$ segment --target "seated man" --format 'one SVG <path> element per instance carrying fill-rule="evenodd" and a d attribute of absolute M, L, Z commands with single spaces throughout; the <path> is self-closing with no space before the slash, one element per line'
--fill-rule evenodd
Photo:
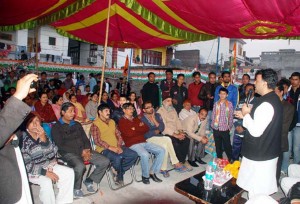
<path fill-rule="evenodd" d="M 96 151 L 103 154 L 105 156 L 111 161 L 113 167 L 117 172 L 115 183 L 118 185 L 123 185 L 123 176 L 126 171 L 134 164 L 138 156 L 136 152 L 124 146 L 123 145 L 123 141 L 121 135 L 119 131 L 116 127 L 114 120 L 110 119 L 110 107 L 106 104 L 101 104 L 98 108 L 98 117 L 93 123 L 91 127 L 91 135 L 93 136 L 96 147 Z"/>
<path fill-rule="evenodd" d="M 62 159 L 68 163 L 68 165 L 74 169 L 75 176 L 74 187 L 74 198 L 83 198 L 83 193 L 81 189 L 83 175 L 86 169 L 84 162 L 88 161 L 96 166 L 95 170 L 92 173 L 84 182 L 89 192 L 96 192 L 93 188 L 93 182 L 99 183 L 104 175 L 107 168 L 110 162 L 107 158 L 100 154 L 96 152 L 91 152 L 91 146 L 89 140 L 86 135 L 80 123 L 75 121 L 74 122 L 75 112 L 75 108 L 73 104 L 69 102 L 62 104 L 61 111 L 62 116 L 57 123 L 53 126 L 52 131 L 53 139 L 58 148 L 58 151 L 62 157 Z"/>
<path fill-rule="evenodd" d="M 186 171 L 186 169 L 179 161 L 177 157 L 171 140 L 170 137 L 165 136 L 161 133 L 165 128 L 163 121 L 161 117 L 158 113 L 155 113 L 154 106 L 153 108 L 151 101 L 147 101 L 143 103 L 143 117 L 141 118 L 142 122 L 146 124 L 149 128 L 149 131 L 143 136 L 146 138 L 147 142 L 150 142 L 158 145 L 164 148 L 165 150 L 165 155 L 163 163 L 161 169 L 161 173 L 162 173 L 164 177 L 169 177 L 169 174 L 167 170 L 168 162 L 168 155 L 170 155 L 170 159 L 172 164 L 176 170 L 182 172 Z"/>
<path fill-rule="evenodd" d="M 124 112 L 124 116 L 120 119 L 119 123 L 119 127 L 126 146 L 133 150 L 137 152 L 140 157 L 141 161 L 142 173 L 142 180 L 144 184 L 150 184 L 149 175 L 152 180 L 156 182 L 163 182 L 156 175 L 156 173 L 159 173 L 163 162 L 165 152 L 163 148 L 155 144 L 146 142 L 144 135 L 150 129 L 137 117 L 133 117 L 134 108 L 132 103 L 125 103 L 122 107 Z M 149 152 L 155 155 L 155 158 L 152 166 L 149 169 L 149 160 L 150 156 Z"/>
<path fill-rule="evenodd" d="M 287 195 L 292 186 L 298 182 L 300 182 L 300 165 L 298 164 L 291 164 L 288 168 L 288 175 L 290 176 L 282 178 L 281 183 L 281 187 L 286 196 Z"/>
<path fill-rule="evenodd" d="M 193 115 L 197 115 L 197 114 L 193 109 L 192 111 L 191 101 L 188 99 L 186 99 L 183 103 L 183 108 L 180 112 L 179 115 L 179 119 L 182 121 L 188 117 Z"/>
<path fill-rule="evenodd" d="M 201 157 L 204 157 L 205 144 L 207 144 L 208 140 L 208 139 L 205 135 L 206 126 L 207 120 L 207 116 L 208 112 L 206 108 L 200 108 L 199 113 L 196 115 L 187 117 L 186 119 L 182 121 L 183 127 L 184 129 L 187 133 L 190 138 L 190 144 L 189 148 L 188 161 L 192 166 L 197 167 L 199 167 L 198 166 L 195 161 L 199 161 L 197 162 L 201 164 L 206 164 L 205 162 L 201 160 Z"/>
<path fill-rule="evenodd" d="M 189 145 L 189 138 L 187 138 L 185 132 L 184 134 L 181 122 L 178 117 L 177 113 L 172 104 L 172 99 L 170 96 L 166 96 L 166 97 L 163 101 L 163 106 L 159 108 L 157 112 L 162 116 L 163 122 L 165 126 L 163 133 L 162 131 L 163 134 L 168 136 L 171 138 L 176 155 L 180 163 L 181 162 L 186 167 L 188 171 L 191 171 L 192 169 L 191 165 L 186 161 L 187 153 L 188 155 Z"/>

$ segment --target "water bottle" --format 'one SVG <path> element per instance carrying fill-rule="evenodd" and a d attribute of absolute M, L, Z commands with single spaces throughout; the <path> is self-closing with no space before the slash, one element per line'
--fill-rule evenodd
<path fill-rule="evenodd" d="M 216 171 L 218 164 L 217 159 L 218 161 L 217 154 L 214 152 L 212 156 L 213 156 L 212 161 L 212 166 L 214 171 Z"/>
<path fill-rule="evenodd" d="M 208 166 L 207 164 L 204 180 L 204 189 L 207 190 L 211 190 L 213 186 L 214 171 L 213 162 L 211 162 L 213 161 L 209 162 Z"/>

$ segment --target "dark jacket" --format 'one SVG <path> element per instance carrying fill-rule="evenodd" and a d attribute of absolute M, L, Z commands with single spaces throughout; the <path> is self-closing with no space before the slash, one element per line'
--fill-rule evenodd
<path fill-rule="evenodd" d="M 182 85 L 180 88 L 177 84 L 171 88 L 170 95 L 173 98 L 171 99 L 175 99 L 177 100 L 177 104 L 173 104 L 173 105 L 176 110 L 177 114 L 179 114 L 179 113 L 182 109 L 183 108 L 183 104 L 184 100 L 188 99 L 188 92 L 187 88 Z"/>
<path fill-rule="evenodd" d="M 209 94 L 212 96 L 214 96 L 216 87 L 220 85 L 220 84 L 217 83 L 213 84 L 209 83 L 211 82 L 206 82 L 208 83 L 204 84 L 199 93 L 198 98 L 204 101 L 204 106 L 209 110 L 213 110 L 214 99 L 208 99 L 207 96 Z"/>
<path fill-rule="evenodd" d="M 289 147 L 288 142 L 288 134 L 289 128 L 292 122 L 294 113 L 294 109 L 293 105 L 288 102 L 283 100 L 282 102 L 283 106 L 283 120 L 282 131 L 282 135 L 281 148 L 282 152 L 284 152 L 288 151 Z"/>
<path fill-rule="evenodd" d="M 152 83 L 148 82 L 143 86 L 142 91 L 142 96 L 143 102 L 150 101 L 155 109 L 156 108 L 159 106 L 159 89 L 157 83 Z"/>
<path fill-rule="evenodd" d="M 51 134 L 55 143 L 56 144 L 58 148 L 58 152 L 63 156 L 68 153 L 72 153 L 77 155 L 81 157 L 83 149 L 91 149 L 91 147 L 90 142 L 85 133 L 80 123 L 79 123 L 75 121 L 71 121 L 70 124 L 64 123 L 61 118 L 52 128 Z"/>
<path fill-rule="evenodd" d="M 162 80 L 160 84 L 160 88 L 162 93 L 162 99 L 166 98 L 166 97 L 170 96 L 170 92 L 171 88 L 177 84 L 177 80 L 173 79 L 170 82 L 170 83 L 165 79 L 163 80 Z"/>
<path fill-rule="evenodd" d="M 0 114 L 0 159 L 1 163 L 0 168 L 0 203 L 10 204 L 11 203 L 15 203 L 20 200 L 22 192 L 22 184 L 21 177 L 15 153 L 14 146 L 10 143 L 6 144 L 7 141 L 13 133 L 23 121 L 30 112 L 31 108 L 27 105 L 13 96 L 7 101 L 7 102 Z M 24 185 L 28 185 L 27 183 Z"/>
<path fill-rule="evenodd" d="M 149 131 L 148 132 L 144 134 L 145 139 L 148 139 L 154 136 L 163 136 L 162 134 L 163 130 L 164 132 L 165 126 L 163 122 L 163 120 L 159 113 L 155 113 L 155 117 L 156 121 L 160 124 L 159 125 L 157 128 L 156 125 L 150 122 L 144 114 L 142 118 L 141 117 L 141 121 L 149 127 Z M 158 129 L 160 133 L 159 134 L 155 134 L 156 129 L 157 131 Z"/>

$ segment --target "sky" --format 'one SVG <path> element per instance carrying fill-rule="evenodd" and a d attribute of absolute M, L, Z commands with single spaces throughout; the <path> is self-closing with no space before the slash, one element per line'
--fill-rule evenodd
<path fill-rule="evenodd" d="M 296 51 L 300 51 L 300 40 L 255 40 L 244 40 L 247 44 L 246 43 L 243 47 L 247 57 L 259 57 L 261 54 L 261 52 L 268 51 L 279 51 L 279 49 L 295 49 Z"/>

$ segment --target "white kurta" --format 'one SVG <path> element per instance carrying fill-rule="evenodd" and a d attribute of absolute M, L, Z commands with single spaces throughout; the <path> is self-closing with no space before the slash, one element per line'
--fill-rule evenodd
<path fill-rule="evenodd" d="M 278 157 L 270 160 L 264 161 L 256 161 L 243 157 L 237 181 L 237 183 L 240 187 L 249 192 L 249 196 L 250 198 L 256 195 L 269 195 L 277 192 L 276 172 L 277 164 Z M 245 115 L 243 121 L 243 126 L 248 129 L 249 133 L 254 137 L 260 137 L 271 121 L 274 115 L 274 110 L 271 104 L 267 102 L 265 102 L 258 106 L 254 113 L 253 120 L 249 114 Z"/>

